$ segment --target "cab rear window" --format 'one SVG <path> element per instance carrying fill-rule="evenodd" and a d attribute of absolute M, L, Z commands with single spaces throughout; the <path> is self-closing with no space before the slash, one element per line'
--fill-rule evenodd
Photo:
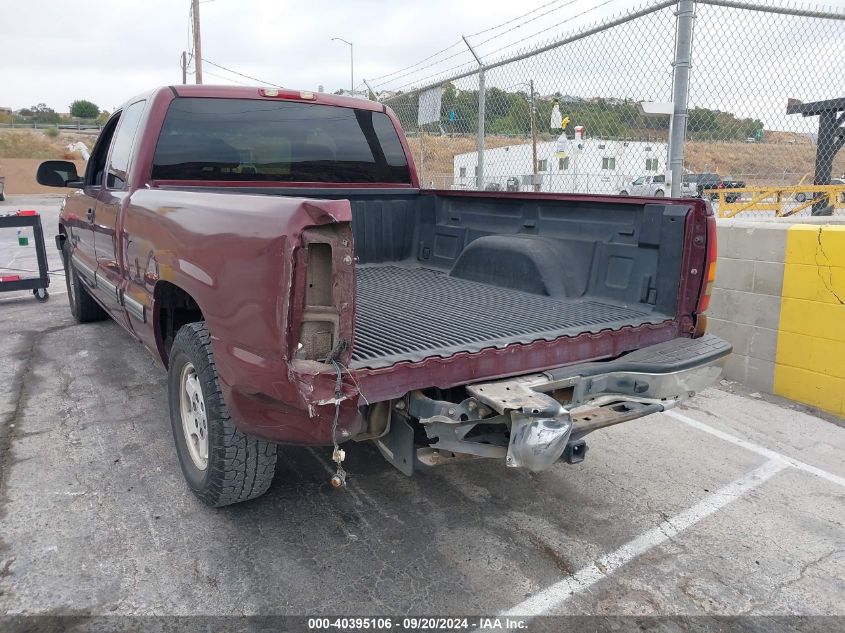
<path fill-rule="evenodd" d="M 410 183 L 410 175 L 406 157 L 396 131 L 388 116 L 380 112 L 310 103 L 248 99 L 184 98 L 174 99 L 168 110 L 154 156 L 152 178 L 158 180 L 211 181 L 258 181 L 348 183 Z"/>

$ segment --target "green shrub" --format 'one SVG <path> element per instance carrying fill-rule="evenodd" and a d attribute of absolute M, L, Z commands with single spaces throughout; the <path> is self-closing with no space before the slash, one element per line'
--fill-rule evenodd
<path fill-rule="evenodd" d="M 44 132 L 49 138 L 56 138 L 59 134 L 59 130 L 56 126 L 52 126 L 45 129 Z"/>

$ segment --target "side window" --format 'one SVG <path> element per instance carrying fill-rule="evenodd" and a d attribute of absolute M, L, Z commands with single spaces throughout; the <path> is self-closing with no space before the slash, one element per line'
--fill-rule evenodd
<path fill-rule="evenodd" d="M 107 179 L 107 188 L 112 189 L 121 189 L 125 187 L 131 153 L 135 137 L 145 105 L 145 101 L 138 101 L 127 107 L 122 114 L 113 142 L 109 163 Z"/>
<path fill-rule="evenodd" d="M 85 182 L 87 186 L 94 186 L 98 187 L 102 186 L 103 173 L 104 173 L 110 145 L 121 114 L 117 112 L 106 124 L 102 130 L 95 144 L 95 146 L 86 168 L 86 173 Z"/>
<path fill-rule="evenodd" d="M 602 162 L 602 170 L 614 170 L 616 167 L 616 161 L 615 157 L 603 157 Z"/>
<path fill-rule="evenodd" d="M 664 174 L 659 176 L 654 176 L 652 181 L 655 185 L 656 184 L 660 183 L 661 184 L 665 183 L 665 178 Z"/>

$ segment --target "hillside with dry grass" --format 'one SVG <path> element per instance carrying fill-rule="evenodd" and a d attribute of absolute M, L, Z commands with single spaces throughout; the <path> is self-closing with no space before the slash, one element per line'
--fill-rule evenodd
<path fill-rule="evenodd" d="M 795 184 L 803 177 L 811 181 L 815 163 L 815 146 L 804 136 L 789 133 L 767 132 L 765 143 L 751 143 L 716 141 L 691 141 L 686 144 L 685 167 L 692 172 L 713 172 L 745 179 L 749 185 L 778 185 Z M 424 136 L 420 149 L 420 138 L 414 137 L 409 139 L 414 159 L 421 174 L 421 182 L 428 183 L 434 181 L 434 187 L 448 187 L 452 185 L 453 161 L 454 155 L 475 151 L 476 141 L 474 136 L 451 137 L 447 136 Z M 487 136 L 485 140 L 486 147 L 492 148 L 525 143 L 521 138 Z M 840 152 L 835 161 L 833 174 L 836 178 L 845 171 L 845 152 Z"/>
<path fill-rule="evenodd" d="M 62 193 L 62 189 L 44 187 L 37 184 L 35 177 L 38 165 L 42 160 L 51 159 L 73 160 L 77 165 L 78 170 L 84 169 L 85 163 L 77 152 L 67 151 L 67 145 L 81 140 L 90 148 L 95 137 L 90 134 L 70 133 L 60 133 L 53 139 L 41 131 L 2 129 L 0 133 L 0 176 L 5 177 L 5 190 L 7 194 Z"/>
<path fill-rule="evenodd" d="M 89 148 L 93 146 L 94 135 L 89 134 L 60 132 L 53 139 L 42 131 L 26 130 L 2 129 L 0 133 L 0 158 L 78 159 L 82 157 L 77 153 L 66 150 L 67 145 L 80 141 L 84 142 Z"/>
<path fill-rule="evenodd" d="M 796 184 L 800 179 L 811 180 L 815 161 L 815 147 L 806 136 L 784 132 L 767 131 L 764 143 L 751 143 L 716 141 L 689 141 L 686 146 L 685 167 L 693 172 L 715 172 L 746 180 L 749 185 L 775 185 Z M 0 130 L 0 175 L 7 175 L 7 190 L 12 193 L 28 193 L 44 190 L 35 184 L 33 171 L 31 177 L 27 175 L 34 164 L 27 161 L 34 159 L 56 159 L 81 160 L 80 154 L 66 150 L 68 144 L 81 141 L 91 148 L 96 137 L 93 133 L 62 132 L 54 138 L 49 137 L 40 130 Z M 428 136 L 410 137 L 408 141 L 423 184 L 446 188 L 452 186 L 453 160 L 455 155 L 475 151 L 476 136 Z M 486 142 L 487 148 L 493 148 L 524 143 L 524 139 L 488 135 Z M 845 172 L 845 151 L 839 153 L 834 163 L 834 177 Z M 15 168 L 15 161 L 29 159 Z M 15 172 L 15 178 L 9 178 L 11 170 Z"/>

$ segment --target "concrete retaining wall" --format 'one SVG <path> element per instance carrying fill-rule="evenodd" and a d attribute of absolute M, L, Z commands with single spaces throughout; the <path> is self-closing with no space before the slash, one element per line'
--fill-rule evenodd
<path fill-rule="evenodd" d="M 743 383 L 752 389 L 778 394 L 845 417 L 845 218 L 819 218 L 803 222 L 719 221 L 719 259 L 711 306 L 708 312 L 709 331 L 730 341 L 735 352 L 726 363 L 726 377 Z"/>

